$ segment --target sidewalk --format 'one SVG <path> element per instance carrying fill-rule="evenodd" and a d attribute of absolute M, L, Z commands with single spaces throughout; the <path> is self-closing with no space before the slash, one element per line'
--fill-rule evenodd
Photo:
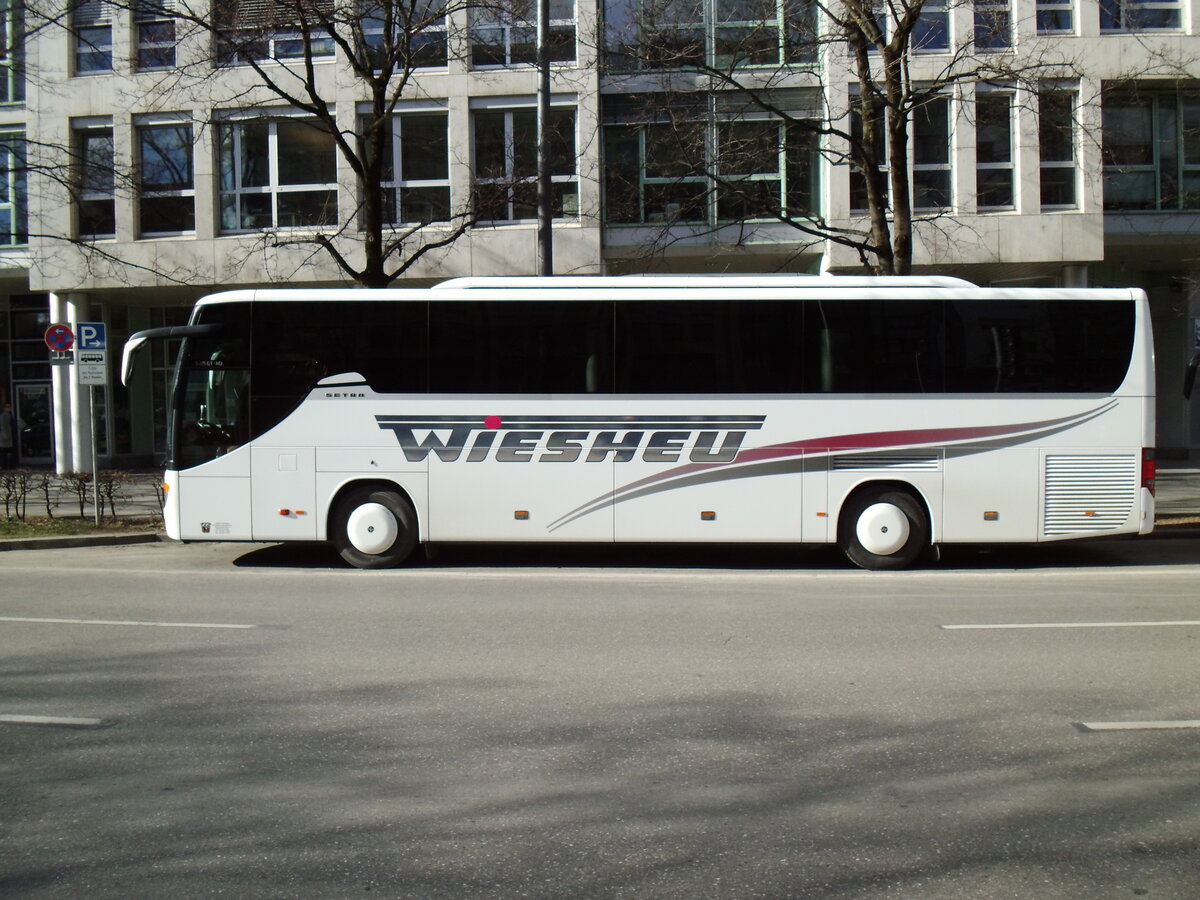
<path fill-rule="evenodd" d="M 162 529 L 160 500 L 161 472 L 130 473 L 130 480 L 123 485 L 116 502 L 117 519 L 148 519 L 154 522 L 144 530 L 109 534 L 17 539 L 0 539 L 0 550 L 109 545 L 159 540 Z M 1200 468 L 1193 468 L 1190 463 L 1168 461 L 1159 464 L 1156 497 L 1156 533 L 1177 535 L 1184 531 L 1200 535 L 1200 482 Z M 65 517 L 77 517 L 79 513 L 78 501 L 72 496 L 63 495 L 59 499 L 55 513 Z M 84 518 L 95 516 L 90 491 L 84 507 Z M 38 515 L 39 504 L 31 496 L 28 509 L 31 515 Z"/>
<path fill-rule="evenodd" d="M 1191 463 L 1186 462 L 1160 461 L 1158 465 L 1156 499 L 1156 520 L 1160 521 L 1183 517 L 1200 517 L 1200 468 L 1193 468 Z"/>

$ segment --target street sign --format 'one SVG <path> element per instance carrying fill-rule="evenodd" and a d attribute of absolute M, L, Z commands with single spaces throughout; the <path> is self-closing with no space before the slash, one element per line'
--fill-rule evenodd
<path fill-rule="evenodd" d="M 75 331 L 78 341 L 78 349 L 82 351 L 106 351 L 106 331 L 104 322 L 78 322 Z"/>
<path fill-rule="evenodd" d="M 49 355 L 49 363 L 52 365 L 74 365 L 74 351 L 51 351 Z"/>
<path fill-rule="evenodd" d="M 86 350 L 80 349 L 77 354 L 77 364 L 78 384 L 83 385 L 91 385 L 102 386 L 107 384 L 107 372 L 106 351 Z"/>
<path fill-rule="evenodd" d="M 71 350 L 74 344 L 75 338 L 71 328 L 66 323 L 56 323 L 49 326 L 45 334 L 45 342 L 51 351 L 65 352 Z"/>

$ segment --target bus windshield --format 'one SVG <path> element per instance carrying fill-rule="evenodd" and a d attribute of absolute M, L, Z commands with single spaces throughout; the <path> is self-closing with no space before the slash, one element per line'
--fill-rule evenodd
<path fill-rule="evenodd" d="M 171 465 L 182 468 L 210 461 L 244 444 L 249 439 L 249 386 L 250 376 L 248 307 L 239 304 L 203 307 L 195 324 L 220 324 L 220 328 L 212 334 L 187 337 L 183 343 L 175 388 L 175 409 L 176 427 L 172 429 L 173 444 L 170 448 Z"/>

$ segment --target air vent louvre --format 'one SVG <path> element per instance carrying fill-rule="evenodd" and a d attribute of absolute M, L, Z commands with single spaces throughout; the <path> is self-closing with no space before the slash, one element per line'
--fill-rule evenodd
<path fill-rule="evenodd" d="M 940 458 L 936 455 L 882 455 L 878 456 L 847 456 L 835 457 L 833 465 L 834 470 L 858 470 L 867 469 L 876 470 L 880 469 L 910 471 L 937 471 L 940 467 Z"/>
<path fill-rule="evenodd" d="M 1045 476 L 1044 534 L 1051 536 L 1113 530 L 1123 526 L 1137 501 L 1139 482 L 1139 458 L 1133 455 L 1057 455 L 1045 457 Z"/>

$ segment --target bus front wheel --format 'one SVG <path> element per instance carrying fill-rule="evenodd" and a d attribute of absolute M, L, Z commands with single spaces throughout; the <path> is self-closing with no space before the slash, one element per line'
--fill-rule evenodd
<path fill-rule="evenodd" d="M 398 566 L 410 555 L 417 542 L 416 515 L 408 500 L 395 491 L 377 487 L 365 487 L 353 490 L 338 502 L 331 524 L 333 540 L 343 560 L 358 568 L 384 568 Z"/>
<path fill-rule="evenodd" d="M 860 567 L 873 570 L 892 570 L 906 568 L 916 561 L 929 542 L 929 522 L 921 503 L 904 490 L 880 489 L 864 491 L 852 497 L 839 516 L 839 545 L 851 562 Z"/>

